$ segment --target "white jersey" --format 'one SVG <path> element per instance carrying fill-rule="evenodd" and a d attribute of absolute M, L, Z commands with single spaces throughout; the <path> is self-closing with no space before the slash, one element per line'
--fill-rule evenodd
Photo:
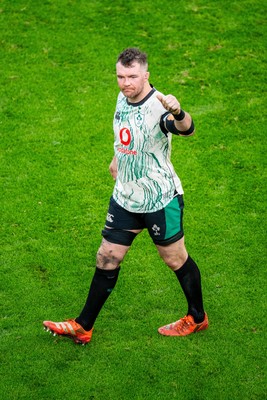
<path fill-rule="evenodd" d="M 161 130 L 159 125 L 161 117 L 167 111 L 155 95 L 160 93 L 153 89 L 140 103 L 129 103 L 126 97 L 121 93 L 119 94 L 115 112 L 113 125 L 115 137 L 114 148 L 118 166 L 118 172 L 113 194 L 115 201 L 121 206 L 130 212 L 141 213 L 155 212 L 163 208 L 173 199 L 175 191 L 179 194 L 184 194 L 180 180 L 176 174 L 170 160 L 171 150 L 171 134 L 165 135 Z"/>

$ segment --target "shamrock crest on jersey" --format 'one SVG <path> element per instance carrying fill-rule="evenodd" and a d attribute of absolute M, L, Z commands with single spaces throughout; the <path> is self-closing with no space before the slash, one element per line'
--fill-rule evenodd
<path fill-rule="evenodd" d="M 138 108 L 138 113 L 134 115 L 135 124 L 139 129 L 140 127 L 143 123 L 144 119 L 144 114 L 140 112 L 141 107 Z"/>

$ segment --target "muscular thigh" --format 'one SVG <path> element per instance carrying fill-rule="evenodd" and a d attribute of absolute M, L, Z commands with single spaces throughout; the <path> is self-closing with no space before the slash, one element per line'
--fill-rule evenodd
<path fill-rule="evenodd" d="M 107 228 L 114 229 L 126 230 L 130 231 L 141 230 L 145 228 L 145 224 L 143 214 L 134 213 L 130 212 L 122 207 L 112 198 L 111 196 L 105 225 Z"/>
<path fill-rule="evenodd" d="M 122 207 L 111 197 L 105 225 L 104 229 L 102 231 L 102 235 L 105 240 L 113 244 L 121 245 L 129 247 L 132 243 L 138 233 L 141 232 L 144 227 L 144 222 L 141 214 L 133 213 L 128 211 Z"/>
<path fill-rule="evenodd" d="M 114 269 L 118 267 L 124 258 L 137 234 L 144 228 L 141 216 L 129 212 L 117 204 L 112 196 L 110 201 L 104 229 L 102 231 L 103 239 L 97 255 L 97 267 L 104 269 Z"/>
<path fill-rule="evenodd" d="M 184 209 L 183 196 L 181 195 L 176 195 L 170 203 L 164 208 L 158 211 L 151 213 L 145 214 L 145 220 L 146 226 L 153 241 L 156 245 L 163 246 L 167 246 L 173 243 L 177 243 L 184 235 L 183 228 L 183 207 Z"/>

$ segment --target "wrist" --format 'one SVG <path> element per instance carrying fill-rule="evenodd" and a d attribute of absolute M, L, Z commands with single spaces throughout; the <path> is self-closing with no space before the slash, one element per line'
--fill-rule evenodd
<path fill-rule="evenodd" d="M 172 114 L 175 120 L 180 121 L 182 121 L 185 117 L 185 112 L 181 109 L 179 114 Z"/>

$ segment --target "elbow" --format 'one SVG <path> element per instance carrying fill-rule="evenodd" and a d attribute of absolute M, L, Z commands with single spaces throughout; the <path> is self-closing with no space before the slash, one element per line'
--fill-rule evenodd
<path fill-rule="evenodd" d="M 180 135 L 183 136 L 190 136 L 194 135 L 195 131 L 194 123 L 192 119 L 191 121 L 191 124 L 189 128 L 185 131 L 180 131 Z"/>
<path fill-rule="evenodd" d="M 189 136 L 193 136 L 195 133 L 195 128 L 190 135 L 189 133 Z"/>

